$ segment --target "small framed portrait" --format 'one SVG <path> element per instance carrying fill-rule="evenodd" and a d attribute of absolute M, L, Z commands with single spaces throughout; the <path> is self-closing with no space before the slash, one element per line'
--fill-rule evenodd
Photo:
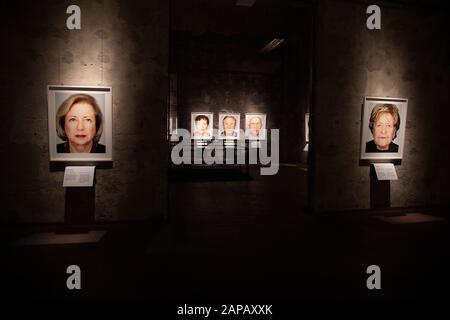
<path fill-rule="evenodd" d="M 262 113 L 245 113 L 245 135 L 246 139 L 251 140 L 266 140 L 266 114 Z"/>
<path fill-rule="evenodd" d="M 407 106 L 408 100 L 403 98 L 364 97 L 363 112 L 361 135 L 360 160 L 379 160 L 402 159 L 404 147 L 407 110 Z"/>
<path fill-rule="evenodd" d="M 235 140 L 239 139 L 240 135 L 240 114 L 232 113 L 219 113 L 219 126 L 218 139 L 231 139 Z"/>
<path fill-rule="evenodd" d="M 88 86 L 72 86 L 50 85 L 47 87 L 48 105 L 49 150 L 50 156 L 50 161 L 112 161 L 112 87 Z"/>
<path fill-rule="evenodd" d="M 208 140 L 213 138 L 213 113 L 209 112 L 191 112 L 191 135 L 192 139 L 199 139 Z"/>

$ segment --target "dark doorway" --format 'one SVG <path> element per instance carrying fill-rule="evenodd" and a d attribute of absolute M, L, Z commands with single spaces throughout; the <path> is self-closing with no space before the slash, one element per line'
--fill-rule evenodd
<path fill-rule="evenodd" d="M 313 7 L 302 2 L 292 1 L 257 1 L 251 6 L 241 6 L 235 1 L 189 1 L 173 0 L 171 8 L 170 75 L 170 100 L 168 114 L 168 135 L 171 147 L 179 141 L 174 133 L 177 128 L 191 129 L 191 112 L 205 112 L 213 114 L 212 126 L 219 129 L 219 113 L 240 113 L 240 129 L 246 129 L 245 113 L 261 113 L 267 116 L 266 129 L 279 129 L 279 170 L 277 176 L 261 176 L 258 164 L 244 170 L 242 166 L 172 165 L 169 199 L 170 217 L 184 220 L 199 216 L 197 209 L 203 212 L 206 220 L 221 208 L 236 207 L 220 214 L 222 221 L 233 220 L 233 215 L 239 215 L 242 220 L 249 212 L 260 211 L 259 206 L 270 208 L 272 199 L 279 191 L 284 206 L 298 209 L 307 207 L 307 138 L 305 115 L 309 113 L 311 97 L 311 64 Z M 274 216 L 283 217 L 277 210 L 270 210 Z M 252 184 L 259 185 L 254 191 Z M 282 192 L 283 188 L 287 188 L 289 192 Z"/>

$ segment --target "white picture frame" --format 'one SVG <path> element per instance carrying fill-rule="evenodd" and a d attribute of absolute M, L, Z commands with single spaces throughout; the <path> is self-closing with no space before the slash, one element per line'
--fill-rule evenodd
<path fill-rule="evenodd" d="M 402 159 L 404 150 L 406 122 L 407 118 L 407 110 L 408 100 L 404 98 L 376 97 L 365 96 L 363 105 L 362 116 L 360 155 L 360 160 L 395 160 Z M 387 126 L 387 128 L 379 129 L 381 133 L 377 133 L 375 126 L 381 128 Z M 390 129 L 393 124 L 394 128 L 394 134 Z M 382 119 L 386 119 L 386 124 L 382 123 Z M 395 118 L 398 118 L 397 124 Z M 377 120 L 378 124 L 373 121 Z M 398 116 L 395 115 L 397 112 Z"/>
<path fill-rule="evenodd" d="M 219 139 L 234 140 L 238 140 L 240 137 L 240 114 L 238 113 L 219 113 L 219 124 L 218 137 Z M 224 128 L 224 119 L 227 121 L 234 119 L 235 127 L 232 132 L 231 129 L 227 132 Z"/>
<path fill-rule="evenodd" d="M 104 86 L 59 85 L 47 85 L 48 114 L 49 146 L 49 155 L 50 161 L 113 161 L 112 124 L 112 87 Z M 71 100 L 76 95 L 81 95 L 90 97 L 94 99 L 101 113 L 101 119 L 96 115 L 96 125 L 102 124 L 102 130 L 96 131 L 94 142 L 90 152 L 73 152 L 72 146 L 73 140 L 69 139 L 71 134 L 65 132 L 67 127 L 63 125 L 66 117 L 57 111 L 65 109 L 68 111 L 72 110 L 72 106 L 77 105 L 74 103 L 68 107 Z M 65 134 L 61 138 L 61 129 Z M 78 130 L 84 130 L 81 126 Z M 101 131 L 101 135 L 97 134 Z M 85 136 L 81 133 L 81 137 Z"/>
<path fill-rule="evenodd" d="M 195 140 L 209 140 L 213 139 L 213 112 L 191 112 L 191 138 Z M 208 119 L 206 125 L 206 129 L 198 126 L 205 125 L 206 118 Z"/>
<path fill-rule="evenodd" d="M 245 138 L 248 140 L 265 140 L 266 138 L 266 114 L 264 113 L 246 113 L 245 116 Z M 250 126 L 252 121 L 255 121 L 260 123 L 260 127 L 258 132 L 256 135 L 254 129 L 250 128 Z M 259 120 L 254 120 L 257 119 Z"/>

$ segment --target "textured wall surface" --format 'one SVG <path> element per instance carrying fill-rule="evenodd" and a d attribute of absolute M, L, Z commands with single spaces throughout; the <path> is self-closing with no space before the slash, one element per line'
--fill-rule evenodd
<path fill-rule="evenodd" d="M 218 112 L 241 113 L 241 129 L 244 129 L 245 112 L 261 112 L 267 114 L 267 127 L 280 129 L 280 161 L 294 163 L 305 162 L 304 143 L 304 115 L 309 107 L 309 96 L 311 48 L 311 31 L 312 11 L 311 7 L 291 7 L 285 3 L 275 1 L 261 2 L 251 8 L 235 6 L 233 1 L 225 1 L 213 3 L 198 1 L 182 1 L 174 0 L 173 71 L 177 74 L 178 84 L 178 126 L 190 129 L 190 112 L 206 111 L 214 113 L 214 127 L 218 128 Z M 260 53 L 261 49 L 275 37 L 286 39 L 280 47 L 269 53 Z"/>
<path fill-rule="evenodd" d="M 369 31 L 366 27 L 366 5 L 352 2 L 321 1 L 318 10 L 317 21 L 316 72 L 314 92 L 315 100 L 313 119 L 313 137 L 315 144 L 313 168 L 313 208 L 320 211 L 369 208 L 370 202 L 369 166 L 359 166 L 361 118 L 361 107 L 364 95 L 409 98 L 404 155 L 401 165 L 396 166 L 399 180 L 391 182 L 391 207 L 400 207 L 449 204 L 449 141 L 447 132 L 449 113 L 447 93 L 450 84 L 449 71 L 450 48 L 448 20 L 448 13 L 415 6 L 382 6 L 382 30 Z"/>
<path fill-rule="evenodd" d="M 2 109 L 6 117 L 3 128 L 4 138 L 1 143 L 2 160 L 1 164 L 3 207 L 2 220 L 24 222 L 60 222 L 64 220 L 65 191 L 62 186 L 63 172 L 51 169 L 49 164 L 46 85 L 51 84 L 82 85 L 106 85 L 113 87 L 113 168 L 98 169 L 96 174 L 95 211 L 96 220 L 130 220 L 162 217 L 167 207 L 167 179 L 166 122 L 168 80 L 167 75 L 168 63 L 169 7 L 167 1 L 122 1 L 118 0 L 78 1 L 82 14 L 82 30 L 67 30 L 66 25 L 66 9 L 72 2 L 44 1 L 22 1 L 2 3 L 1 68 L 0 82 Z"/>
<path fill-rule="evenodd" d="M 241 113 L 241 129 L 245 128 L 245 112 L 260 112 L 268 114 L 267 123 L 267 128 L 280 128 L 277 117 L 281 114 L 272 111 L 280 110 L 282 105 L 282 92 L 281 88 L 282 80 L 282 50 L 274 52 L 275 57 L 268 57 L 259 54 L 259 47 L 255 45 L 249 45 L 247 40 L 240 40 L 218 36 L 207 36 L 184 39 L 183 44 L 177 48 L 179 65 L 178 90 L 179 103 L 178 107 L 179 127 L 191 129 L 190 116 L 191 112 L 214 112 L 214 128 L 219 128 L 218 117 L 219 112 Z"/>
<path fill-rule="evenodd" d="M 82 30 L 69 31 L 65 26 L 69 1 L 22 1 L 1 2 L 0 98 L 3 115 L 2 127 L 5 138 L 0 140 L 2 221 L 33 222 L 61 222 L 64 218 L 66 194 L 62 186 L 63 172 L 49 166 L 46 85 L 52 84 L 113 86 L 114 161 L 111 168 L 98 168 L 95 195 L 95 220 L 129 220 L 161 217 L 168 210 L 166 121 L 169 59 L 169 1 L 80 0 L 76 3 L 82 8 Z M 450 47 L 448 12 L 412 6 L 382 5 L 382 31 L 366 30 L 366 5 L 355 1 L 322 1 L 318 4 L 316 28 L 313 127 L 312 137 L 314 142 L 312 205 L 318 211 L 369 208 L 369 167 L 359 165 L 359 153 L 361 122 L 361 104 L 365 95 L 409 98 L 404 159 L 397 168 L 399 180 L 391 183 L 391 198 L 393 207 L 449 204 L 450 162 L 448 126 L 449 112 L 447 94 L 449 86 Z M 179 75 L 180 104 L 187 104 L 183 117 L 200 103 L 215 111 L 268 112 L 271 121 L 282 130 L 282 161 L 303 161 L 295 148 L 303 147 L 303 115 L 309 104 L 309 67 L 311 42 L 309 25 L 312 11 L 306 7 L 287 8 L 277 4 L 267 8 L 262 1 L 252 9 L 235 6 L 233 1 L 188 1 L 174 0 L 174 32 L 186 32 L 194 40 L 180 62 L 189 62 L 189 66 L 175 66 L 186 73 Z M 255 45 L 250 39 L 267 41 L 278 35 L 286 36 L 288 49 L 278 52 L 280 60 L 246 60 L 249 51 L 237 51 L 232 47 L 243 38 L 250 49 Z"/>

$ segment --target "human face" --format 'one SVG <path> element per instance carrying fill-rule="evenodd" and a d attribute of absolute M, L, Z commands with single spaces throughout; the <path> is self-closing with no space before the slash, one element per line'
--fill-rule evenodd
<path fill-rule="evenodd" d="M 197 121 L 196 124 L 197 129 L 200 134 L 205 134 L 207 130 L 208 126 L 207 120 L 201 119 Z"/>
<path fill-rule="evenodd" d="M 258 135 L 260 130 L 261 130 L 262 126 L 262 125 L 261 121 L 259 117 L 255 117 L 251 119 L 249 123 L 249 126 L 253 135 Z"/>
<path fill-rule="evenodd" d="M 374 141 L 376 145 L 378 150 L 388 150 L 390 144 L 394 138 L 396 131 L 394 120 L 393 116 L 389 113 L 381 113 L 376 120 L 374 124 L 373 131 Z"/>
<path fill-rule="evenodd" d="M 92 146 L 93 140 L 96 133 L 96 124 L 95 111 L 92 105 L 86 102 L 78 102 L 73 105 L 65 117 L 65 124 L 64 128 L 70 145 L 80 150 L 84 146 Z M 86 152 L 90 152 L 90 149 L 83 151 Z"/>
<path fill-rule="evenodd" d="M 223 124 L 226 136 L 227 135 L 232 135 L 236 126 L 236 120 L 232 117 L 227 117 L 223 120 Z"/>

